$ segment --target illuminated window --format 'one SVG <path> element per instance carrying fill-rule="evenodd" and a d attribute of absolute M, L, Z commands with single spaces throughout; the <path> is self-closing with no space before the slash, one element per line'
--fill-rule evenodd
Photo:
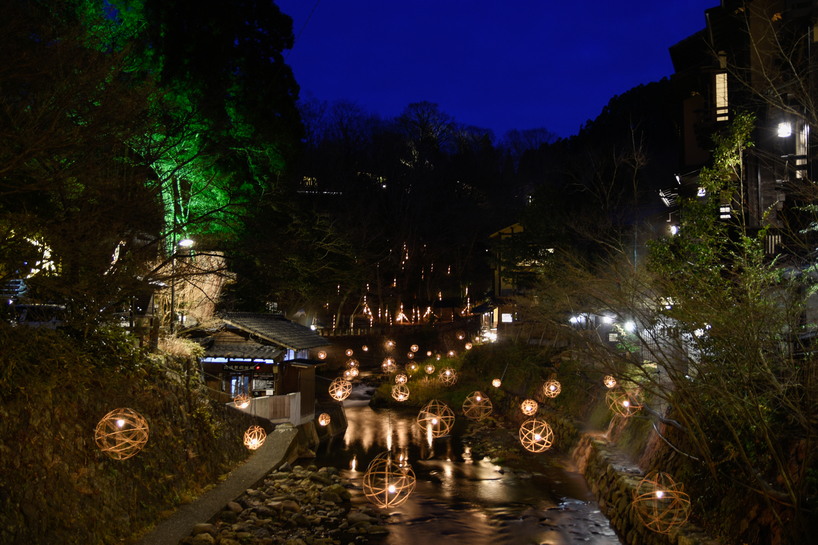
<path fill-rule="evenodd" d="M 507 313 L 503 313 L 501 317 L 501 321 L 504 323 L 509 323 L 513 322 L 512 315 L 513 314 Z"/>
<path fill-rule="evenodd" d="M 718 73 L 715 77 L 715 91 L 716 113 L 716 121 L 729 121 L 728 105 L 728 96 L 727 73 Z"/>
<path fill-rule="evenodd" d="M 731 209 L 729 204 L 727 205 L 720 205 L 720 219 L 729 219 L 731 216 Z"/>

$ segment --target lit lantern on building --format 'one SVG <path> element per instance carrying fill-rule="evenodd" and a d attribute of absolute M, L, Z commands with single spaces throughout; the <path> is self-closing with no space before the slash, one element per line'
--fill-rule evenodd
<path fill-rule="evenodd" d="M 137 412 L 128 408 L 118 408 L 105 415 L 98 423 L 95 430 L 95 441 L 100 450 L 114 460 L 125 460 L 137 454 L 147 443 L 149 436 L 149 428 L 146 420 Z"/>

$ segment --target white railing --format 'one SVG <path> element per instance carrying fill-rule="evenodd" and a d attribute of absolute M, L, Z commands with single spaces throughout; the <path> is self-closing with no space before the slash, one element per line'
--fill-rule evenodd
<path fill-rule="evenodd" d="M 274 423 L 283 423 L 287 422 L 291 423 L 295 426 L 302 424 L 301 405 L 301 392 L 297 392 L 284 395 L 253 397 L 247 407 L 241 408 L 231 401 L 228 405 L 232 406 L 240 411 L 267 419 Z M 309 420 L 313 419 L 313 415 L 303 415 Z"/>

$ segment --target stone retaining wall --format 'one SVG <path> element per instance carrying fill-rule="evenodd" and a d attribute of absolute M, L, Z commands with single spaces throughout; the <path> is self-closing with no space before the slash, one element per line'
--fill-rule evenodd
<path fill-rule="evenodd" d="M 644 475 L 640 469 L 617 453 L 615 444 L 608 442 L 601 434 L 581 433 L 577 422 L 556 413 L 547 413 L 546 418 L 555 435 L 555 445 L 560 445 L 560 450 L 570 452 L 579 472 L 584 476 L 602 511 L 606 515 L 624 543 L 631 545 L 719 545 L 719 541 L 710 537 L 700 528 L 689 522 L 669 534 L 661 534 L 648 530 L 636 518 L 631 508 L 633 493 Z"/>

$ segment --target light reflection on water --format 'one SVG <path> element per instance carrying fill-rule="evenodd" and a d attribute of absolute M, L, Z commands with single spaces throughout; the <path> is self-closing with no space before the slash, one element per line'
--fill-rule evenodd
<path fill-rule="evenodd" d="M 372 458 L 391 447 L 393 451 L 407 456 L 417 477 L 416 489 L 405 503 L 388 511 L 390 535 L 385 540 L 390 545 L 421 543 L 428 539 L 439 545 L 462 543 L 474 545 L 533 543 L 554 545 L 579 542 L 603 545 L 620 543 L 604 516 L 600 512 L 581 476 L 556 467 L 547 474 L 521 478 L 510 471 L 498 472 L 500 468 L 484 460 L 472 460 L 470 450 L 462 445 L 460 437 L 467 425 L 464 418 L 457 418 L 451 436 L 435 439 L 430 446 L 425 435 L 416 424 L 416 414 L 388 409 L 372 410 L 363 400 L 344 403 L 349 426 L 343 438 L 335 437 L 320 445 L 317 451 L 317 465 L 333 465 L 340 470 L 342 476 L 354 484 L 353 504 L 367 504 L 361 489 L 363 475 Z"/>

